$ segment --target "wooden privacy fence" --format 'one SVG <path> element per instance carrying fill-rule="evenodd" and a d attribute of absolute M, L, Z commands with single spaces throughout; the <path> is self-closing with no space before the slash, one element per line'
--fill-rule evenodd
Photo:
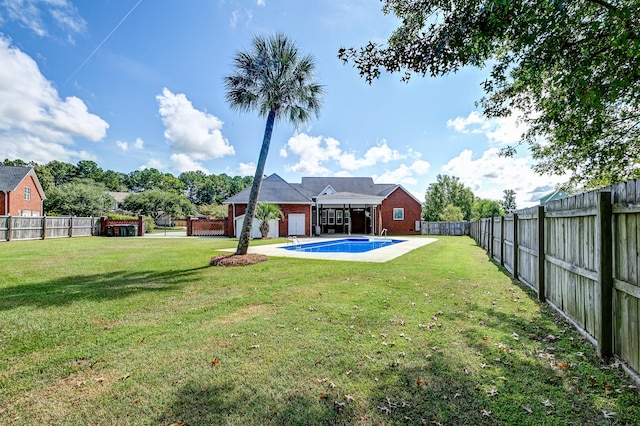
<path fill-rule="evenodd" d="M 452 235 L 456 236 L 469 235 L 470 229 L 470 222 L 430 222 L 422 221 L 422 235 Z"/>
<path fill-rule="evenodd" d="M 34 217 L 12 216 L 0 216 L 0 241 L 25 240 L 70 237 L 89 236 L 99 234 L 99 219 L 92 217 L 64 217 L 54 216 Z"/>
<path fill-rule="evenodd" d="M 545 301 L 561 312 L 588 336 L 602 357 L 619 356 L 636 374 L 640 369 L 640 281 L 638 275 L 640 268 L 640 181 L 633 181 L 577 195 L 573 197 L 518 211 L 505 217 L 497 217 L 471 222 L 470 234 L 488 253 L 517 279 L 533 289 L 541 301 Z"/>

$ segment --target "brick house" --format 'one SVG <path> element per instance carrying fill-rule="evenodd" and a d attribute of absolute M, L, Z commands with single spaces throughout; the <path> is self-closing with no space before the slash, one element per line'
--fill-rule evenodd
<path fill-rule="evenodd" d="M 288 183 L 275 173 L 263 180 L 258 198 L 258 202 L 267 202 L 278 205 L 284 214 L 284 218 L 278 222 L 278 236 L 304 236 L 334 234 L 359 234 L 380 235 L 385 228 L 388 234 L 403 235 L 420 235 L 422 204 L 399 184 L 375 184 L 372 178 L 362 177 L 303 177 L 301 183 Z M 227 228 L 234 237 L 239 235 L 250 192 L 250 187 L 224 201 L 228 206 Z"/>
<path fill-rule="evenodd" d="M 15 216 L 44 216 L 44 208 L 43 203 L 46 197 L 43 189 L 32 167 L 26 167 L 8 166 L 0 165 L 0 215 L 4 216 L 8 215 Z"/>

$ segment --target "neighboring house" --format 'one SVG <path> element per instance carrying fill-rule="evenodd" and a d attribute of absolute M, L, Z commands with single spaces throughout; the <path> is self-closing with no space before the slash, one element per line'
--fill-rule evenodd
<path fill-rule="evenodd" d="M 541 205 L 549 202 L 561 199 L 568 198 L 569 194 L 563 191 L 559 190 L 555 190 L 555 191 L 544 196 L 539 200 L 539 204 Z"/>
<path fill-rule="evenodd" d="M 117 211 L 122 211 L 121 206 L 125 198 L 129 195 L 131 195 L 131 192 L 106 192 L 111 196 L 112 196 L 115 201 L 114 205 L 113 206 L 112 211 L 116 212 Z"/>
<path fill-rule="evenodd" d="M 23 216 L 44 216 L 44 210 L 43 202 L 46 198 L 42 187 L 33 168 L 29 167 L 8 166 L 0 165 L 0 215 Z"/>
<path fill-rule="evenodd" d="M 278 236 L 306 236 L 328 234 L 361 234 L 380 235 L 385 228 L 389 234 L 411 235 L 420 233 L 422 203 L 401 186 L 396 184 L 375 184 L 372 178 L 360 177 L 303 177 L 301 183 L 288 183 L 275 173 L 263 180 L 258 198 L 258 202 L 267 202 L 278 205 L 284 214 L 284 219 L 278 220 Z M 243 223 L 237 219 L 245 213 L 251 188 L 248 188 L 224 201 L 228 206 L 228 229 L 233 230 L 232 235 L 238 236 Z"/>

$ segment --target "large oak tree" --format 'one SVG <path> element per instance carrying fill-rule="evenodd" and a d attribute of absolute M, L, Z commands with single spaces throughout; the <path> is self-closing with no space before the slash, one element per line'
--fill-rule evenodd
<path fill-rule="evenodd" d="M 412 73 L 434 76 L 446 75 L 467 66 L 491 68 L 484 85 L 485 96 L 479 101 L 487 117 L 502 117 L 521 112 L 528 129 L 523 135 L 520 143 L 528 144 L 536 163 L 535 169 L 541 173 L 566 174 L 574 184 L 592 187 L 637 177 L 640 157 L 640 6 L 637 0 L 383 0 L 383 12 L 398 15 L 402 22 L 385 44 L 371 42 L 360 48 L 341 48 L 339 57 L 354 64 L 370 83 L 384 71 L 405 73 L 403 78 L 408 79 Z M 512 155 L 517 147 L 509 147 L 503 153 Z"/>

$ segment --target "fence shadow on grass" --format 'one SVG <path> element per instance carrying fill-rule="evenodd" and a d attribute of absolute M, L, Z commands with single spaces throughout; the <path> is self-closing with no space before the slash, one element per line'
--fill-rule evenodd
<path fill-rule="evenodd" d="M 131 272 L 123 270 L 100 274 L 79 274 L 36 283 L 22 284 L 0 288 L 0 311 L 13 309 L 22 306 L 34 306 L 38 307 L 61 306 L 84 300 L 110 300 L 122 298 L 141 292 L 161 292 L 171 290 L 186 282 L 190 282 L 195 274 L 200 270 L 209 268 L 209 265 L 201 267 L 181 270 L 155 271 L 141 271 Z"/>

